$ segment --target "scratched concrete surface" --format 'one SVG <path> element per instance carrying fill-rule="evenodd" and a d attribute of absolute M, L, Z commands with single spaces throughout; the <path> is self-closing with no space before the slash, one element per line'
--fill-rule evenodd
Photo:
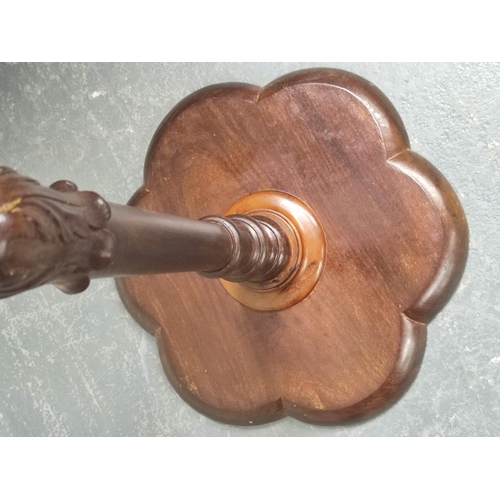
<path fill-rule="evenodd" d="M 0 302 L 0 435 L 7 436 L 483 436 L 500 435 L 500 191 L 500 65 L 287 63 L 283 64 L 30 64 L 0 64 L 0 163 L 12 167 L 48 185 L 61 177 L 75 181 L 80 188 L 99 191 L 107 200 L 125 203 L 141 182 L 143 161 L 151 136 L 166 113 L 184 96 L 206 85 L 229 81 L 264 84 L 289 71 L 310 66 L 340 67 L 362 75 L 382 89 L 394 103 L 406 125 L 413 149 L 434 163 L 456 188 L 467 214 L 471 233 L 470 253 L 467 268 L 458 291 L 443 312 L 430 324 L 427 349 L 419 377 L 403 398 L 389 411 L 365 423 L 347 427 L 327 428 L 308 425 L 289 418 L 268 425 L 244 428 L 217 423 L 197 413 L 180 399 L 164 377 L 153 338 L 134 323 L 121 304 L 112 281 L 97 281 L 82 295 L 68 296 L 49 286 Z"/>

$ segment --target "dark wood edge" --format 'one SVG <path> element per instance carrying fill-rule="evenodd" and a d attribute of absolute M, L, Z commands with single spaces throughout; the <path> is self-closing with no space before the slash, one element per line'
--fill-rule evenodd
<path fill-rule="evenodd" d="M 341 424 L 353 424 L 371 418 L 392 406 L 398 399 L 402 397 L 418 374 L 425 350 L 426 340 L 426 325 L 412 320 L 402 313 L 401 318 L 401 324 L 402 334 L 395 362 L 389 375 L 380 387 L 364 399 L 350 406 L 335 410 L 313 410 L 295 405 L 292 401 L 283 400 L 283 405 L 287 414 L 293 417 L 306 422 L 322 425 Z"/>
<path fill-rule="evenodd" d="M 389 163 L 416 182 L 431 201 L 442 223 L 444 238 L 444 246 L 439 265 L 433 278 L 410 307 L 404 312 L 407 316 L 417 321 L 429 323 L 451 298 L 459 283 L 465 268 L 468 251 L 469 235 L 466 217 L 460 202 L 454 190 L 444 176 L 428 161 L 413 151 L 407 150 L 391 159 Z"/>
<path fill-rule="evenodd" d="M 158 328 L 156 338 L 162 366 L 170 383 L 183 400 L 199 412 L 212 419 L 234 425 L 248 426 L 269 423 L 287 416 L 315 425 L 350 425 L 369 419 L 386 410 L 402 397 L 416 378 L 422 362 L 425 350 L 427 336 L 426 325 L 413 320 L 401 313 L 401 324 L 402 334 L 395 362 L 389 375 L 381 386 L 364 399 L 350 406 L 339 409 L 329 410 L 320 409 L 316 410 L 298 405 L 284 398 L 279 398 L 263 405 L 246 411 L 226 409 L 209 405 L 203 402 L 180 380 L 172 369 L 165 354 L 167 350 L 163 342 L 160 328 Z"/>
<path fill-rule="evenodd" d="M 369 111 L 379 128 L 386 151 L 386 157 L 389 158 L 410 147 L 408 136 L 401 118 L 394 106 L 384 93 L 369 81 L 355 74 L 343 70 L 327 68 L 314 68 L 293 72 L 278 78 L 261 89 L 257 100 L 261 101 L 280 91 L 290 87 L 313 83 L 335 87 L 346 91 L 362 102 Z"/>
<path fill-rule="evenodd" d="M 240 409 L 234 410 L 217 407 L 205 403 L 198 398 L 195 393 L 190 390 L 187 384 L 182 382 L 173 370 L 165 353 L 168 352 L 168 348 L 163 342 L 163 337 L 159 328 L 156 337 L 157 344 L 163 369 L 170 383 L 183 400 L 196 410 L 209 418 L 229 424 L 235 425 L 248 426 L 269 423 L 280 419 L 286 416 L 281 399 L 270 401 L 261 406 L 244 411 Z"/>

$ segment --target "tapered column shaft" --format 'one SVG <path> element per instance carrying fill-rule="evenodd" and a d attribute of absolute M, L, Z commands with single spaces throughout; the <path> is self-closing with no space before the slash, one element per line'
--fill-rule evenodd
<path fill-rule="evenodd" d="M 116 237 L 112 263 L 106 268 L 92 272 L 92 277 L 117 276 L 195 271 L 215 271 L 224 267 L 230 259 L 232 248 L 231 234 L 221 225 L 208 222 L 194 220 L 167 214 L 161 214 L 110 203 L 111 216 L 106 228 Z"/>

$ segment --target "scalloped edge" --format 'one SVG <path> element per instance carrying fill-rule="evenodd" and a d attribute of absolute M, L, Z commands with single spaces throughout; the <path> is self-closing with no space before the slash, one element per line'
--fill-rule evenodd
<path fill-rule="evenodd" d="M 464 270 L 468 251 L 468 228 L 465 214 L 456 193 L 443 175 L 429 162 L 411 150 L 407 133 L 401 118 L 393 105 L 381 90 L 367 80 L 355 74 L 341 70 L 324 68 L 298 70 L 278 78 L 263 87 L 242 83 L 217 84 L 203 88 L 191 94 L 178 103 L 167 115 L 156 130 L 147 152 L 144 169 L 144 183 L 131 198 L 128 204 L 133 205 L 149 192 L 147 188 L 151 173 L 152 157 L 157 144 L 169 126 L 184 111 L 202 100 L 227 96 L 227 90 L 240 94 L 240 98 L 257 104 L 275 93 L 292 86 L 314 83 L 329 86 L 348 92 L 367 108 L 378 127 L 385 148 L 387 164 L 411 178 L 421 188 L 433 205 L 442 223 L 445 243 L 440 264 L 434 277 L 411 306 L 401 314 L 401 339 L 394 365 L 385 381 L 367 397 L 347 407 L 336 410 L 314 410 L 296 405 L 282 398 L 245 412 L 234 412 L 205 404 L 190 392 L 182 390 L 182 384 L 170 367 L 161 342 L 161 329 L 155 319 L 137 313 L 139 309 L 117 279 L 117 285 L 120 296 L 127 310 L 141 326 L 155 336 L 164 370 L 171 384 L 182 398 L 196 410 L 213 419 L 227 423 L 239 425 L 263 424 L 288 416 L 311 423 L 326 425 L 352 423 L 372 417 L 390 407 L 405 393 L 417 375 L 424 355 L 426 340 L 426 325 L 448 302 L 459 283 Z"/>

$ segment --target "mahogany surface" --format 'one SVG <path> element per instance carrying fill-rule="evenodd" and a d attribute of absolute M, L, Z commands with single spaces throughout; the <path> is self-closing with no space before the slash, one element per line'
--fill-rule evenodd
<path fill-rule="evenodd" d="M 286 310 L 266 312 L 253 310 L 232 299 L 218 280 L 207 280 L 194 273 L 127 277 L 116 280 L 122 299 L 134 318 L 157 338 L 162 364 L 173 386 L 188 403 L 208 416 L 225 422 L 250 425 L 270 421 L 289 415 L 310 422 L 329 424 L 364 419 L 386 408 L 402 395 L 417 374 L 425 348 L 426 325 L 451 296 L 463 272 L 468 246 L 467 222 L 457 197 L 445 178 L 428 162 L 409 150 L 408 138 L 396 110 L 379 90 L 361 78 L 339 70 L 304 70 L 285 76 L 262 88 L 245 84 L 212 85 L 191 95 L 174 108 L 157 129 L 146 159 L 144 184 L 129 203 L 140 208 L 192 218 L 222 214 L 239 199 L 251 193 L 266 190 L 283 191 L 301 199 L 317 216 L 326 237 L 326 261 L 318 285 L 304 300 Z"/>

